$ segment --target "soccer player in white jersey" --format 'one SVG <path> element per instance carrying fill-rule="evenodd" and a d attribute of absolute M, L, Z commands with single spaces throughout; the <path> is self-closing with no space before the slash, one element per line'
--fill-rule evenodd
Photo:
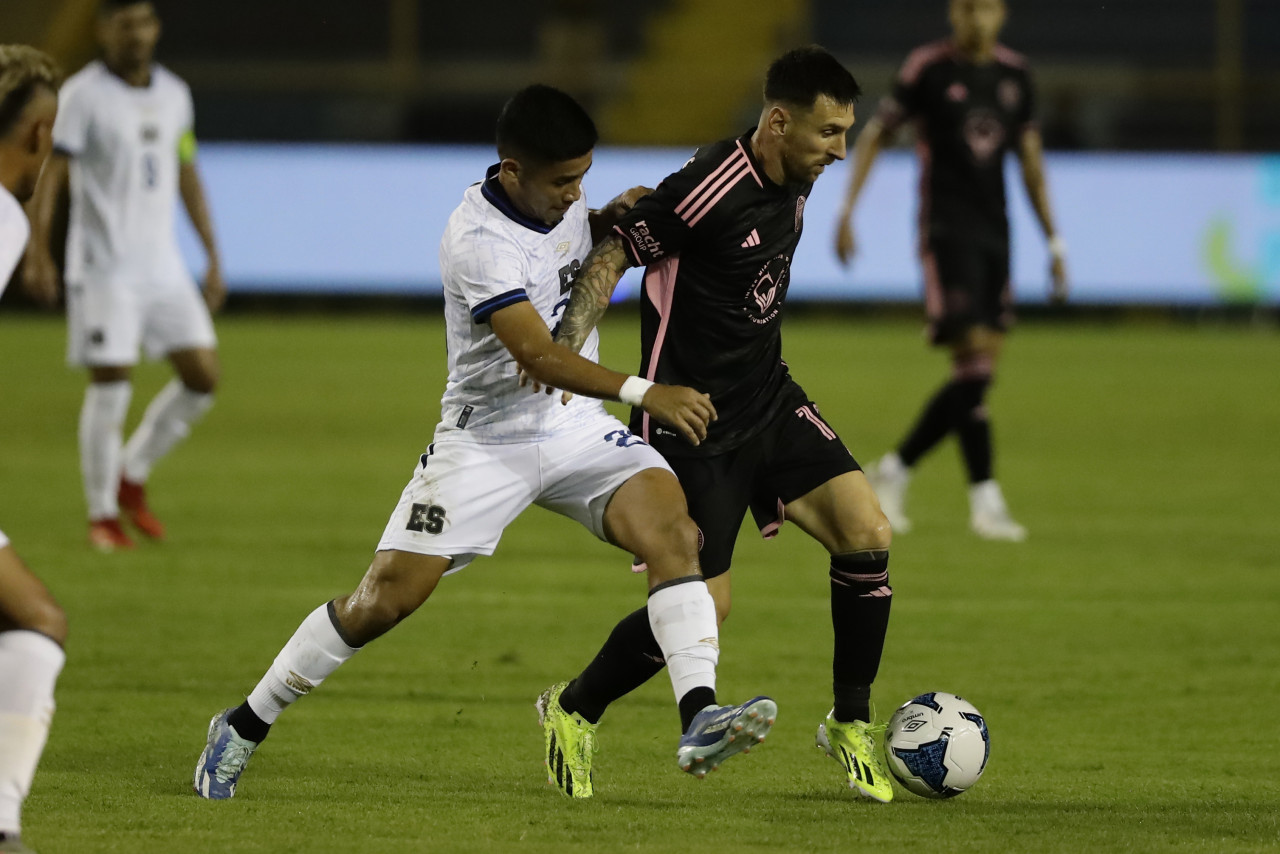
<path fill-rule="evenodd" d="M 65 614 L 47 589 L 22 561 L 0 530 L 0 852 L 30 852 L 20 838 L 21 807 L 29 790 L 48 734 L 54 708 L 54 686 L 65 659 L 63 651 L 67 629 Z M 52 129 L 57 108 L 58 73 L 51 58 L 33 48 L 19 45 L 0 45 L 0 294 L 4 290 L 26 246 L 30 227 L 20 204 L 31 196 L 42 166 L 52 147 Z"/>
<path fill-rule="evenodd" d="M 554 342 L 551 334 L 568 302 L 568 286 L 595 238 L 610 228 L 644 190 L 624 194 L 599 211 L 589 211 L 580 190 L 597 138 L 595 126 L 580 105 L 562 91 L 539 85 L 521 90 L 505 105 L 497 125 L 498 164 L 464 193 L 441 242 L 449 375 L 434 440 L 419 458 L 364 577 L 353 592 L 326 603 L 307 616 L 245 702 L 214 716 L 193 778 L 196 793 L 208 799 L 230 799 L 247 762 L 283 709 L 322 683 L 337 667 L 421 606 L 444 576 L 495 550 L 505 527 L 533 503 L 581 522 L 593 534 L 645 559 L 649 574 L 648 616 L 670 672 L 684 727 L 677 752 L 677 764 L 699 777 L 728 757 L 763 739 L 777 714 L 774 701 L 762 696 L 738 706 L 717 706 L 715 696 L 718 637 L 715 608 L 698 563 L 698 534 L 677 481 L 663 457 L 604 410 L 601 399 L 629 401 L 697 445 L 715 414 L 707 396 L 687 387 L 656 384 L 597 365 L 598 337 L 593 333 L 578 353 Z M 548 779 L 570 797 L 591 797 L 590 757 L 595 745 L 589 735 L 563 743 L 548 734 Z M 572 394 L 552 396 L 521 387 L 520 368 L 538 385 Z"/>
<path fill-rule="evenodd" d="M 152 60 L 161 25 L 152 4 L 143 0 L 103 0 L 96 27 L 103 58 L 88 65 L 64 84 L 54 136 L 55 151 L 46 168 L 33 204 L 33 237 L 25 270 L 25 283 L 35 298 L 50 305 L 57 300 L 57 271 L 50 250 L 50 225 L 58 193 L 70 178 L 71 216 L 66 257 L 69 362 L 87 367 L 90 377 L 79 424 L 81 466 L 88 508 L 90 544 L 105 552 L 134 545 L 119 523 L 121 511 L 148 538 L 163 539 L 164 527 L 148 507 L 144 486 L 155 463 L 181 441 L 212 404 L 219 368 L 210 310 L 218 310 L 225 297 L 216 243 L 196 162 L 191 93 L 184 82 Z M 123 442 L 122 429 L 132 394 L 130 375 L 142 346 L 150 357 L 167 356 L 178 375 L 156 395 L 128 443 Z M 203 299 L 181 257 L 175 234 L 175 200 L 180 195 L 209 258 Z"/>

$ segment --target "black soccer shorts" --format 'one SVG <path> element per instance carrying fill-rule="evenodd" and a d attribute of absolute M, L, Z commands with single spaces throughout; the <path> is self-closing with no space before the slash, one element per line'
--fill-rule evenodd
<path fill-rule="evenodd" d="M 729 570 L 736 541 L 745 514 L 749 508 L 764 537 L 774 537 L 784 520 L 784 506 L 843 473 L 860 470 L 860 466 L 836 433 L 798 386 L 792 385 L 798 395 L 761 432 L 735 450 L 712 456 L 672 456 L 667 459 L 683 486 L 691 516 L 700 529 L 700 562 L 703 575 L 710 579 Z"/>
<path fill-rule="evenodd" d="M 961 341 L 973 327 L 984 327 L 1005 332 L 1013 322 L 1013 309 L 1009 273 L 1009 244 L 1006 236 L 978 229 L 930 235 L 923 257 L 926 313 L 929 326 L 928 332 L 931 343 L 942 345 Z"/>

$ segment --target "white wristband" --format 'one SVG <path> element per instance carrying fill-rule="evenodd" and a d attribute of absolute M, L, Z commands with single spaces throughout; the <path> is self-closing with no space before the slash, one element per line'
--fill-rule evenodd
<path fill-rule="evenodd" d="M 1067 251 L 1066 241 L 1058 235 L 1055 235 L 1048 240 L 1047 245 L 1049 253 L 1054 257 L 1060 259 L 1064 257 Z"/>
<path fill-rule="evenodd" d="M 619 400 L 623 403 L 633 407 L 640 407 L 645 394 L 655 383 L 637 376 L 630 376 L 624 381 L 618 394 Z"/>

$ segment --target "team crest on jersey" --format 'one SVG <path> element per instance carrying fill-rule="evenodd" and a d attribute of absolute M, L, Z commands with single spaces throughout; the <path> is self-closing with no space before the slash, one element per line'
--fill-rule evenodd
<path fill-rule="evenodd" d="M 795 215 L 794 230 L 797 234 L 801 230 L 803 219 L 803 214 L 807 199 L 806 196 L 800 195 L 797 200 Z"/>
<path fill-rule="evenodd" d="M 158 141 L 160 137 L 160 131 L 159 126 L 148 124 L 142 126 L 140 131 L 142 143 L 154 143 Z"/>
<path fill-rule="evenodd" d="M 750 319 L 756 324 L 763 325 L 773 320 L 779 313 L 789 274 L 790 260 L 786 255 L 777 255 L 764 264 L 759 272 L 755 283 L 747 293 L 744 309 Z"/>
<path fill-rule="evenodd" d="M 1004 109 L 1011 112 L 1018 108 L 1022 100 L 1022 88 L 1016 80 L 1010 79 L 1004 79 L 997 86 L 997 99 Z"/>
<path fill-rule="evenodd" d="M 975 110 L 966 119 L 963 129 L 965 139 L 977 162 L 981 163 L 988 160 L 999 151 L 1005 140 L 1004 126 L 996 115 L 991 110 Z"/>

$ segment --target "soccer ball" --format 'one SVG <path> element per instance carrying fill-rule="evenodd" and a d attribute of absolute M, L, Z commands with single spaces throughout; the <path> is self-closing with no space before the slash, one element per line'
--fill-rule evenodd
<path fill-rule="evenodd" d="M 984 718 L 972 704 L 953 694 L 941 692 L 930 692 L 916 697 L 899 707 L 891 717 L 885 738 L 886 755 L 891 773 L 908 791 L 926 798 L 952 798 L 969 789 L 983 773 L 989 755 L 990 743 L 988 729 Z"/>

